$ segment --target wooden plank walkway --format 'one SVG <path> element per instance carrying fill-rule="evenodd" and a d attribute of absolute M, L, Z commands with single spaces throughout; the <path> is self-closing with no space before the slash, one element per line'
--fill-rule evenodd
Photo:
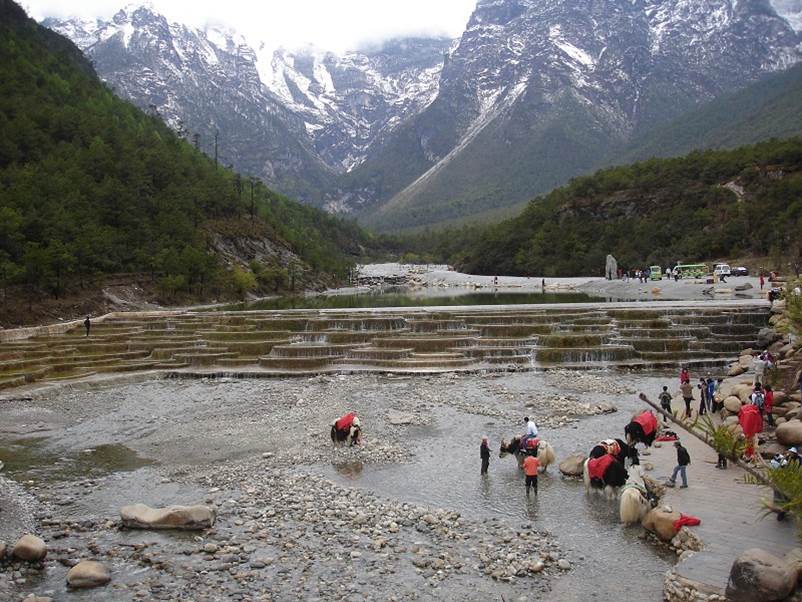
<path fill-rule="evenodd" d="M 703 540 L 706 549 L 675 565 L 675 571 L 679 576 L 699 583 L 706 593 L 724 593 L 733 561 L 748 548 L 759 547 L 779 556 L 800 545 L 796 527 L 790 518 L 780 523 L 774 514 L 764 517 L 761 499 L 772 499 L 772 490 L 767 487 L 743 483 L 747 472 L 731 462 L 725 471 L 715 467 L 717 455 L 713 449 L 675 424 L 669 427 L 679 434 L 691 457 L 691 464 L 688 468 L 688 489 L 680 489 L 681 479 L 678 474 L 677 488 L 668 490 L 661 503 L 677 511 L 701 518 L 701 525 L 689 528 Z M 659 448 L 652 448 L 650 455 L 641 460 L 651 462 L 655 468 L 646 474 L 663 482 L 669 478 L 676 463 L 676 451 L 672 443 L 661 443 Z"/>

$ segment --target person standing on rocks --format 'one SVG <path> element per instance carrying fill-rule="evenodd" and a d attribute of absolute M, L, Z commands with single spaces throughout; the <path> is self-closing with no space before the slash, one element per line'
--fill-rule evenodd
<path fill-rule="evenodd" d="M 685 405 L 685 412 L 684 419 L 690 419 L 692 410 L 691 409 L 691 404 L 693 401 L 693 386 L 691 385 L 689 380 L 686 380 L 681 383 L 680 390 L 681 391 Z"/>
<path fill-rule="evenodd" d="M 525 476 L 526 495 L 529 496 L 531 486 L 534 490 L 535 495 L 537 495 L 538 485 L 538 476 L 539 462 L 535 454 L 529 453 L 524 460 L 523 465 Z"/>
<path fill-rule="evenodd" d="M 682 484 L 679 488 L 688 488 L 686 470 L 691 461 L 687 449 L 683 447 L 680 441 L 676 441 L 674 444 L 677 451 L 677 464 L 675 467 L 671 477 L 665 486 L 674 487 L 676 484 L 676 478 L 678 473 L 682 476 Z"/>
<path fill-rule="evenodd" d="M 754 384 L 755 386 L 759 384 L 763 381 L 765 369 L 766 369 L 766 362 L 763 354 L 762 354 L 753 360 L 753 366 L 755 374 L 754 377 Z"/>
<path fill-rule="evenodd" d="M 488 437 L 484 436 L 481 443 L 480 447 L 481 469 L 480 475 L 486 475 L 488 472 L 490 455 L 490 451 Z"/>
<path fill-rule="evenodd" d="M 88 337 L 90 333 L 91 323 L 90 317 L 88 314 L 85 320 L 84 319 L 84 324 L 86 332 L 85 336 Z"/>
<path fill-rule="evenodd" d="M 769 426 L 775 426 L 775 425 L 772 413 L 774 393 L 770 384 L 766 384 L 764 388 L 764 413 L 766 417 L 767 422 Z"/>
<path fill-rule="evenodd" d="M 663 389 L 659 396 L 660 405 L 663 410 L 666 414 L 671 415 L 672 413 L 671 403 L 672 401 L 672 397 L 668 390 L 668 386 L 663 386 Z M 664 424 L 668 425 L 668 419 L 664 413 L 663 420 Z"/>

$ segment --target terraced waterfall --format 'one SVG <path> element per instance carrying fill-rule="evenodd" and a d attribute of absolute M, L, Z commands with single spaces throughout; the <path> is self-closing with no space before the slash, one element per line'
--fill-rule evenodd
<path fill-rule="evenodd" d="M 81 325 L 59 334 L 40 335 L 0 344 L 0 389 L 41 381 L 63 381 L 97 374 L 155 370 L 178 373 L 266 376 L 327 372 L 379 371 L 396 372 L 534 369 L 558 366 L 577 368 L 607 366 L 652 368 L 674 366 L 678 363 L 700 366 L 724 364 L 744 348 L 754 345 L 758 330 L 767 323 L 768 309 L 765 304 L 741 303 L 684 303 L 639 306 L 635 304 L 479 307 L 389 310 L 322 310 L 215 312 L 158 312 L 130 315 L 111 315 L 96 321 L 88 338 Z"/>

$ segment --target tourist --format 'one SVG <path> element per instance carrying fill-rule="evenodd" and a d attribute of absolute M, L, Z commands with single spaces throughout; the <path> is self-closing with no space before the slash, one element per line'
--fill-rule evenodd
<path fill-rule="evenodd" d="M 90 333 L 91 323 L 90 317 L 88 314 L 85 320 L 84 319 L 84 324 L 86 332 L 85 336 L 88 337 Z"/>
<path fill-rule="evenodd" d="M 762 291 L 764 287 L 765 283 L 765 281 L 762 271 L 759 276 L 759 280 L 760 290 Z"/>
<path fill-rule="evenodd" d="M 716 411 L 716 404 L 715 400 L 716 384 L 713 378 L 709 374 L 706 382 L 707 386 L 707 392 L 708 410 L 712 412 Z"/>
<path fill-rule="evenodd" d="M 481 469 L 480 475 L 486 475 L 488 472 L 490 455 L 490 451 L 488 437 L 484 436 L 482 439 L 480 447 Z"/>
<path fill-rule="evenodd" d="M 529 496 L 531 486 L 534 490 L 535 494 L 537 495 L 538 483 L 538 476 L 539 462 L 535 454 L 529 453 L 524 460 L 523 465 L 525 476 L 526 495 Z"/>
<path fill-rule="evenodd" d="M 760 384 L 764 378 L 764 374 L 766 366 L 765 355 L 762 354 L 753 360 L 754 376 L 754 385 Z"/>
<path fill-rule="evenodd" d="M 668 386 L 663 386 L 663 389 L 659 396 L 660 407 L 665 413 L 663 417 L 664 424 L 668 424 L 667 415 L 672 415 L 672 406 L 671 408 L 672 397 L 668 390 Z"/>
<path fill-rule="evenodd" d="M 720 411 L 723 407 L 723 401 L 721 393 L 721 389 L 723 384 L 723 379 L 724 378 L 720 377 L 716 379 L 714 394 L 714 398 L 717 402 L 716 411 Z"/>
<path fill-rule="evenodd" d="M 764 388 L 764 410 L 768 425 L 772 426 L 776 426 L 775 425 L 772 413 L 774 394 L 773 389 L 770 384 L 766 384 Z"/>
<path fill-rule="evenodd" d="M 681 383 L 680 389 L 685 405 L 685 412 L 684 419 L 690 419 L 692 410 L 691 409 L 691 404 L 693 401 L 693 386 L 691 385 L 689 380 L 686 380 Z"/>
<path fill-rule="evenodd" d="M 537 437 L 538 433 L 538 430 L 534 420 L 528 417 L 524 417 L 524 422 L 526 425 L 527 432 L 526 433 L 527 437 Z"/>
<path fill-rule="evenodd" d="M 756 383 L 753 392 L 750 396 L 750 400 L 752 404 L 757 407 L 760 413 L 762 419 L 764 415 L 765 409 L 765 394 L 760 383 Z"/>
<path fill-rule="evenodd" d="M 800 263 L 795 261 L 794 266 L 793 266 L 796 278 L 799 279 L 800 277 Z"/>
<path fill-rule="evenodd" d="M 715 467 L 719 469 L 726 469 L 727 467 L 727 461 L 726 457 L 719 452 L 718 455 L 717 463 Z"/>
<path fill-rule="evenodd" d="M 699 384 L 697 386 L 700 391 L 700 402 L 699 406 L 698 415 L 701 416 L 705 414 L 707 409 L 707 384 L 704 378 L 700 378 Z"/>
<path fill-rule="evenodd" d="M 674 444 L 677 451 L 677 464 L 675 467 L 671 477 L 665 486 L 674 487 L 676 484 L 676 478 L 678 473 L 682 476 L 682 484 L 679 488 L 688 488 L 686 470 L 691 461 L 688 451 L 682 446 L 680 441 L 676 441 Z"/>
<path fill-rule="evenodd" d="M 679 379 L 680 377 L 680 384 L 688 382 L 689 384 L 690 380 L 690 376 L 687 367 L 683 366 L 681 369 Z"/>

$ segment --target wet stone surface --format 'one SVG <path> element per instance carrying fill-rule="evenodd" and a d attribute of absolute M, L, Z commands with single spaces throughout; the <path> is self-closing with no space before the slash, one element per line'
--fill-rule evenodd
<path fill-rule="evenodd" d="M 648 582 L 643 599 L 658 599 L 668 559 L 617 523 L 617 505 L 586 497 L 580 484 L 560 478 L 555 467 L 541 477 L 539 495 L 526 498 L 520 473 L 512 460 L 497 458 L 499 438 L 521 433 L 523 414 L 533 415 L 560 458 L 619 431 L 637 405 L 629 391 L 642 384 L 654 389 L 661 380 L 638 376 L 564 371 L 556 374 L 448 375 L 422 377 L 338 376 L 262 381 L 156 381 L 61 394 L 0 407 L 0 447 L 6 452 L 30 437 L 28 424 L 47 434 L 24 446 L 25 454 L 6 473 L 19 482 L 14 499 L 28 498 L 27 512 L 4 524 L 7 541 L 17 532 L 32 531 L 47 541 L 50 551 L 43 565 L 0 564 L 0 599 L 21 599 L 30 592 L 65 600 L 231 599 L 236 600 L 340 599 L 587 599 L 617 591 L 621 583 L 603 568 L 612 555 L 638 568 Z M 173 504 L 206 504 L 217 508 L 218 521 L 212 529 L 194 533 L 121 530 L 119 507 L 139 502 L 158 507 Z M 111 584 L 88 592 L 67 591 L 66 570 L 82 559 L 102 561 L 111 570 Z M 347 410 L 356 410 L 365 426 L 365 446 L 333 449 L 328 435 L 331 422 Z M 494 451 L 489 478 L 478 477 L 478 445 L 481 434 L 489 434 Z"/>

